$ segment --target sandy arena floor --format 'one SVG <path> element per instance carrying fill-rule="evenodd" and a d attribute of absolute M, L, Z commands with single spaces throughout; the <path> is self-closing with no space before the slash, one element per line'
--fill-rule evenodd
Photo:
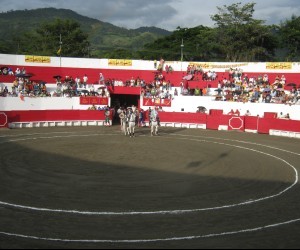
<path fill-rule="evenodd" d="M 232 132 L 225 132 L 163 128 L 158 137 L 150 137 L 150 129 L 138 129 L 135 138 L 125 137 L 119 130 L 119 126 L 110 128 L 55 128 L 15 130 L 0 130 L 0 248 L 62 248 L 66 249 L 83 248 L 109 249 L 172 248 L 180 249 L 203 248 L 300 248 L 300 188 L 298 178 L 300 167 L 300 140 Z"/>

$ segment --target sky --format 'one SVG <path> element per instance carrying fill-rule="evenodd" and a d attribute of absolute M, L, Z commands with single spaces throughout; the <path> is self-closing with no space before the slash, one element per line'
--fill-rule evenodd
<path fill-rule="evenodd" d="M 118 26 L 126 28 L 138 28 L 144 26 L 154 26 L 172 31 L 179 26 L 182 28 L 189 28 L 201 25 L 212 27 L 214 24 L 210 16 L 218 13 L 217 7 L 229 6 L 234 3 L 242 2 L 244 4 L 251 2 L 256 2 L 254 18 L 258 19 L 265 20 L 267 24 L 280 24 L 280 22 L 291 18 L 293 14 L 299 17 L 300 13 L 300 0 L 83 0 L 13 0 L 0 0 L 0 11 L 4 12 L 12 10 L 17 10 L 32 9 L 50 7 L 70 9 L 82 15 L 97 19 L 102 21 L 111 23 Z"/>

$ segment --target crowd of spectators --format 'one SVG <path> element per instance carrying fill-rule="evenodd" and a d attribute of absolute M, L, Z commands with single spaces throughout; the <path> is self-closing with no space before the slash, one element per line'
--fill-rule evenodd
<path fill-rule="evenodd" d="M 215 72 L 215 71 L 210 70 L 206 72 L 199 66 L 189 65 L 187 70 L 187 74 L 191 75 L 193 80 L 197 80 L 198 75 L 202 75 L 202 80 L 207 81 L 213 81 L 218 80 L 218 87 L 213 92 L 208 88 L 201 89 L 197 87 L 194 89 L 189 88 L 188 83 L 183 81 L 181 83 L 181 94 L 189 96 L 214 96 L 216 101 L 244 102 L 261 103 L 295 104 L 300 104 L 300 85 L 298 89 L 296 84 L 291 84 L 289 90 L 284 90 L 287 83 L 287 78 L 283 75 L 278 75 L 273 83 L 267 74 L 262 74 L 254 76 L 249 76 L 243 73 L 242 69 L 229 69 L 228 72 L 229 77 L 220 80 Z"/>
<path fill-rule="evenodd" d="M 56 85 L 57 87 L 52 96 L 57 97 L 66 97 L 87 96 L 94 96 L 109 97 L 110 95 L 109 91 L 108 90 L 104 85 L 100 87 L 96 88 L 94 84 L 89 84 L 87 75 L 84 75 L 81 79 L 78 75 L 75 79 L 71 76 L 66 76 L 64 80 L 63 81 L 61 76 L 56 76 Z M 104 82 L 103 76 L 100 72 L 100 74 L 99 85 L 103 80 Z"/>
<path fill-rule="evenodd" d="M 88 77 L 89 76 L 85 75 L 81 78 L 77 76 L 75 79 L 70 76 L 66 76 L 64 79 L 60 76 L 54 76 L 56 84 L 54 90 L 49 90 L 45 82 L 39 81 L 40 82 L 30 80 L 31 75 L 26 73 L 26 69 L 18 69 L 10 75 L 16 76 L 10 91 L 7 86 L 0 85 L 0 97 L 16 97 L 20 96 L 27 97 L 65 97 L 88 96 L 96 96 L 109 97 L 109 93 L 106 87 L 101 87 L 95 88 L 94 84 L 88 85 Z M 99 80 L 99 85 L 101 82 L 101 77 Z"/>
<path fill-rule="evenodd" d="M 113 88 L 116 87 L 140 87 L 141 89 L 141 95 L 145 97 L 146 98 L 152 98 L 171 99 L 172 97 L 171 93 L 173 85 L 171 82 L 166 80 L 164 75 L 161 71 L 157 71 L 154 76 L 153 81 L 147 82 L 139 77 L 135 78 L 133 77 L 129 80 L 125 81 L 125 82 L 119 79 L 107 79 L 105 82 L 105 86 L 108 87 L 108 86 Z"/>
<path fill-rule="evenodd" d="M 277 76 L 274 82 L 270 81 L 268 74 L 253 76 L 249 76 L 245 74 L 240 70 L 232 70 L 232 68 L 229 72 L 229 79 L 224 78 L 222 81 L 219 81 L 216 96 L 216 101 L 229 101 L 238 102 L 267 103 L 290 104 L 296 104 L 300 99 L 300 89 L 297 89 L 297 85 L 292 86 L 291 90 L 284 90 L 287 83 L 287 78 L 283 75 Z"/>
<path fill-rule="evenodd" d="M 13 76 L 14 74 L 13 70 L 9 67 L 4 67 L 0 68 L 0 75 L 8 75 Z"/>
<path fill-rule="evenodd" d="M 187 75 L 193 76 L 192 77 L 192 79 L 195 80 L 199 80 L 199 75 L 203 81 L 214 81 L 218 79 L 218 73 L 217 75 L 216 71 L 212 70 L 205 71 L 201 66 L 197 65 L 190 64 L 187 69 Z"/>
<path fill-rule="evenodd" d="M 96 89 L 95 84 L 89 84 L 89 80 L 87 75 L 80 77 L 65 76 L 64 78 L 60 76 L 55 76 L 56 82 L 56 88 L 48 90 L 45 82 L 30 81 L 30 75 L 26 74 L 26 70 L 17 68 L 14 72 L 10 67 L 1 67 L 0 74 L 15 76 L 15 80 L 12 86 L 11 90 L 4 86 L 0 87 L 0 96 L 5 97 L 21 95 L 31 97 L 72 97 L 85 95 L 86 96 L 95 96 L 110 97 L 109 87 L 137 87 L 141 88 L 141 95 L 147 98 L 171 99 L 176 96 L 180 95 L 189 96 L 193 95 L 198 96 L 213 96 L 216 101 L 247 102 L 295 104 L 300 103 L 300 89 L 295 85 L 288 91 L 284 89 L 288 79 L 283 75 L 279 76 L 272 82 L 267 74 L 253 76 L 249 76 L 240 69 L 227 69 L 229 77 L 221 79 L 214 70 L 204 71 L 200 65 L 189 65 L 186 74 L 194 79 L 201 76 L 203 81 L 218 81 L 218 87 L 214 91 L 209 88 L 198 88 L 190 89 L 187 80 L 180 83 L 180 87 L 174 87 L 174 84 L 166 79 L 162 67 L 168 74 L 174 70 L 168 65 L 164 66 L 164 60 L 160 59 L 159 66 L 155 65 L 157 70 L 155 73 L 152 81 L 147 82 L 139 77 L 133 77 L 125 81 L 118 79 L 105 78 L 101 72 L 99 75 L 99 82 Z"/>

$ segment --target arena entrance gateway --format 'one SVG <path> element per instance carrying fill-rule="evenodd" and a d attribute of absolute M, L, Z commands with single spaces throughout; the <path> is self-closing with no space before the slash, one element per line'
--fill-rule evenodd
<path fill-rule="evenodd" d="M 111 97 L 111 106 L 114 107 L 126 107 L 134 105 L 134 106 L 139 107 L 140 97 L 140 95 L 129 95 L 123 94 L 125 95 L 119 94 L 112 94 Z"/>
<path fill-rule="evenodd" d="M 139 108 L 140 106 L 140 101 L 141 89 L 138 87 L 127 88 L 119 87 L 110 87 L 109 90 L 111 94 L 111 107 L 117 109 L 120 107 L 128 107 L 133 105 Z M 115 116 L 114 119 L 113 123 L 115 123 L 119 124 L 119 120 L 117 116 Z"/>
<path fill-rule="evenodd" d="M 141 92 L 141 88 L 139 87 L 126 88 L 120 87 L 109 87 L 109 91 L 111 95 L 111 105 L 112 107 L 121 106 L 130 106 L 134 105 L 138 107 L 139 107 L 139 103 Z"/>

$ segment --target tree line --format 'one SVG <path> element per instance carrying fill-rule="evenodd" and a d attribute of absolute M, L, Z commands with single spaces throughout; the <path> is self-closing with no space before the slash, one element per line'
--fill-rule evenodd
<path fill-rule="evenodd" d="M 265 21 L 253 19 L 255 3 L 250 3 L 243 5 L 240 2 L 229 6 L 218 7 L 218 13 L 210 17 L 216 23 L 214 28 L 200 26 L 193 28 L 184 28 L 178 27 L 176 31 L 170 36 L 157 40 L 152 44 L 145 45 L 145 50 L 141 52 L 140 56 L 149 59 L 155 54 L 157 58 L 160 55 L 169 60 L 180 60 L 181 56 L 180 48 L 183 40 L 184 50 L 184 60 L 193 61 L 229 61 L 233 62 L 244 61 L 299 61 L 300 57 L 300 16 L 292 16 L 291 19 L 283 21 L 280 25 L 265 25 Z"/>
<path fill-rule="evenodd" d="M 171 35 L 158 39 L 154 42 L 146 45 L 141 49 L 116 48 L 112 47 L 104 52 L 92 50 L 93 45 L 89 41 L 89 35 L 82 31 L 79 23 L 73 20 L 64 20 L 58 19 L 52 22 L 42 24 L 32 32 L 25 33 L 17 42 L 23 46 L 20 53 L 25 54 L 52 56 L 79 57 L 95 57 L 129 59 L 139 59 L 152 60 L 162 58 L 166 60 L 207 61 L 229 61 L 233 62 L 244 61 L 300 61 L 300 16 L 292 16 L 290 19 L 283 21 L 278 25 L 266 25 L 264 20 L 253 19 L 255 8 L 255 3 L 248 3 L 244 5 L 240 3 L 236 3 L 228 6 L 217 7 L 218 13 L 210 17 L 215 22 L 215 27 L 198 26 L 193 28 L 184 28 L 178 27 Z M 0 43 L 0 52 L 5 52 L 5 44 Z M 63 41 L 60 44 L 60 35 Z"/>

